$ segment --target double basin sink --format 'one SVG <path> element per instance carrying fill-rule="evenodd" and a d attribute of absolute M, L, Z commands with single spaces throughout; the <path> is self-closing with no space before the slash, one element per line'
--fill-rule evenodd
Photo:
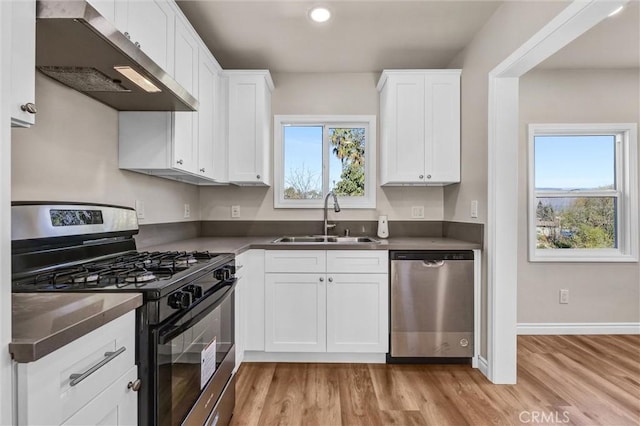
<path fill-rule="evenodd" d="M 370 237 L 364 236 L 355 237 L 349 236 L 336 236 L 320 235 L 318 236 L 287 236 L 281 237 L 273 241 L 273 243 L 300 244 L 310 243 L 321 244 L 379 244 L 380 241 Z"/>

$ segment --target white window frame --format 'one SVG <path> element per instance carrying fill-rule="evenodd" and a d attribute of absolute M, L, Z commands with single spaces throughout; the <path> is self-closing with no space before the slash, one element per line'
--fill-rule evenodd
<path fill-rule="evenodd" d="M 377 149 L 376 136 L 376 115 L 274 115 L 274 208 L 323 208 L 324 197 L 329 189 L 328 163 L 329 159 L 327 145 L 329 140 L 323 140 L 323 150 L 322 169 L 323 195 L 322 199 L 296 200 L 284 199 L 284 126 L 301 126 L 348 127 L 356 127 L 365 128 L 365 197 L 338 197 L 340 208 L 367 209 L 376 209 L 376 153 Z"/>
<path fill-rule="evenodd" d="M 529 140 L 528 145 L 528 221 L 529 261 L 534 262 L 638 262 L 638 187 L 637 164 L 638 160 L 637 141 L 637 123 L 599 124 L 529 124 L 528 129 Z M 616 165 L 615 169 L 617 188 L 610 190 L 553 190 L 535 191 L 535 136 L 552 136 L 555 135 L 616 135 L 615 157 Z M 614 249 L 537 249 L 536 218 L 536 197 L 579 197 L 582 196 L 617 196 L 617 234 L 618 247 Z"/>

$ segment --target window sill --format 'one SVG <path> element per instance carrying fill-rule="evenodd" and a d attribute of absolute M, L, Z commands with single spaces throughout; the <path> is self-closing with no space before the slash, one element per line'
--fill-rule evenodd
<path fill-rule="evenodd" d="M 638 262 L 638 256 L 622 254 L 620 252 L 598 253 L 554 253 L 542 254 L 538 253 L 529 256 L 529 262 L 536 263 L 542 263 L 546 262 L 553 263 L 633 263 Z"/>

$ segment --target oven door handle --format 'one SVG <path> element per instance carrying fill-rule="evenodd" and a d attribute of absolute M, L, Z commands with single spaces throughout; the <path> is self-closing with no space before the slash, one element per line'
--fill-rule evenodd
<path fill-rule="evenodd" d="M 194 314 L 193 311 L 189 311 L 182 316 L 161 327 L 159 331 L 158 339 L 160 344 L 165 344 L 188 329 L 193 325 L 201 320 L 228 300 L 228 299 L 235 290 L 237 283 L 237 277 L 224 282 L 227 284 L 232 283 L 231 285 L 224 295 L 209 306 L 202 307 L 199 311 Z M 199 309 L 198 305 L 193 309 Z"/>

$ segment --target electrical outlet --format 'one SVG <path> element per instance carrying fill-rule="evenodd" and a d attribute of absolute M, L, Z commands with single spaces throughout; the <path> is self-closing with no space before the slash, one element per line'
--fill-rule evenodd
<path fill-rule="evenodd" d="M 190 216 L 190 205 L 185 203 L 184 206 L 184 218 L 189 218 Z"/>
<path fill-rule="evenodd" d="M 144 219 L 145 217 L 145 208 L 144 201 L 140 200 L 135 200 L 135 206 L 136 214 L 138 219 Z"/>
<path fill-rule="evenodd" d="M 562 304 L 568 304 L 569 302 L 569 290 L 567 289 L 561 289 L 559 293 L 559 303 Z"/>
<path fill-rule="evenodd" d="M 478 216 L 478 202 L 477 200 L 473 200 L 471 201 L 470 216 L 472 218 L 477 218 Z"/>
<path fill-rule="evenodd" d="M 411 211 L 411 218 L 418 219 L 424 218 L 424 206 L 412 206 Z"/>
<path fill-rule="evenodd" d="M 234 218 L 241 218 L 240 207 L 239 205 L 234 205 L 232 206 L 231 207 L 231 217 Z"/>

